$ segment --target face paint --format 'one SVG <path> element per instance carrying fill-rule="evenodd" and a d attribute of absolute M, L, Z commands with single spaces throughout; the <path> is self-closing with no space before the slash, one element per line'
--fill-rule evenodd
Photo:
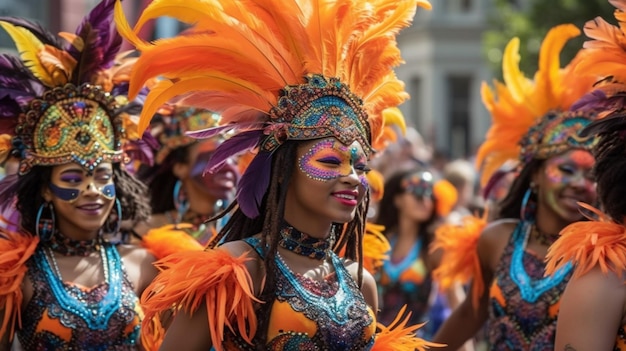
<path fill-rule="evenodd" d="M 107 199 L 111 200 L 115 199 L 116 194 L 115 185 L 111 174 L 105 170 L 96 170 L 96 174 L 95 176 L 90 172 L 86 174 L 83 174 L 76 171 L 71 171 L 60 176 L 58 182 L 64 185 L 68 184 L 73 186 L 67 187 L 54 184 L 51 180 L 49 187 L 52 193 L 61 200 L 72 202 L 76 200 L 80 195 L 83 192 L 90 189 L 95 189 L 102 196 Z M 96 183 L 102 184 L 99 187 Z"/>
<path fill-rule="evenodd" d="M 367 188 L 368 184 L 365 176 L 368 170 L 367 163 L 367 157 L 363 151 L 357 147 L 354 143 L 350 146 L 346 146 L 339 141 L 334 139 L 323 139 L 315 144 L 303 155 L 299 158 L 299 169 L 306 174 L 309 178 L 320 181 L 327 181 L 350 175 L 352 172 L 356 172 L 362 185 Z"/>
<path fill-rule="evenodd" d="M 551 183 L 565 185 L 581 179 L 582 178 L 589 180 L 589 183 L 594 183 L 590 180 L 592 179 L 590 172 L 595 162 L 593 156 L 588 151 L 578 150 L 574 150 L 568 156 L 556 156 L 546 162 L 546 175 Z"/>

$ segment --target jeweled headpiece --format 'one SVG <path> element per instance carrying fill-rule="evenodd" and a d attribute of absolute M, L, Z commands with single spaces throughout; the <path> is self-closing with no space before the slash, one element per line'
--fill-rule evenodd
<path fill-rule="evenodd" d="M 484 82 L 481 90 L 483 101 L 492 118 L 492 125 L 487 133 L 485 142 L 479 148 L 475 165 L 481 170 L 481 186 L 485 186 L 491 177 L 506 161 L 520 159 L 522 167 L 533 158 L 543 159 L 564 151 L 568 147 L 587 147 L 587 140 L 577 140 L 575 134 L 581 126 L 577 123 L 586 124 L 593 114 L 579 113 L 578 118 L 566 113 L 575 102 L 591 90 L 598 77 L 593 74 L 574 74 L 574 68 L 583 55 L 579 53 L 566 67 L 561 68 L 559 57 L 562 48 L 568 40 L 579 35 L 581 31 L 572 24 L 555 26 L 548 33 L 541 46 L 538 69 L 533 80 L 526 78 L 519 68 L 519 38 L 514 38 L 508 43 L 503 56 L 503 69 L 504 83 L 494 82 L 495 92 Z M 560 145 L 554 147 L 553 142 Z M 543 131 L 538 128 L 548 128 Z"/>
<path fill-rule="evenodd" d="M 217 149 L 208 166 L 213 171 L 231 156 L 256 147 L 259 151 L 243 175 L 238 187 L 237 200 L 243 213 L 252 219 L 258 215 L 258 207 L 268 186 L 273 151 L 287 140 L 307 140 L 333 136 L 345 143 L 359 141 L 366 153 L 371 153 L 382 129 L 382 110 L 396 106 L 407 98 L 403 83 L 394 75 L 393 68 L 402 62 L 395 38 L 398 32 L 409 25 L 418 6 L 430 8 L 430 4 L 424 0 L 373 1 L 359 0 L 342 0 L 326 2 L 307 0 L 261 1 L 192 0 L 188 1 L 163 0 L 152 2 L 141 15 L 134 29 L 130 28 L 123 15 L 121 5 L 117 3 L 116 20 L 122 35 L 137 47 L 141 55 L 131 77 L 131 95 L 151 77 L 160 76 L 167 78 L 159 82 L 148 96 L 139 127 L 146 128 L 154 112 L 164 103 L 174 99 L 181 104 L 201 107 L 221 114 L 220 128 L 189 134 L 200 139 L 227 130 L 233 130 L 234 134 Z M 178 37 L 147 43 L 136 35 L 146 21 L 162 15 L 172 16 L 193 26 Z"/>
<path fill-rule="evenodd" d="M 0 24 L 13 39 L 20 54 L 20 59 L 7 55 L 0 55 L 0 114 L 3 118 L 0 133 L 5 133 L 12 136 L 13 154 L 21 159 L 19 174 L 27 174 L 33 166 L 40 165 L 49 166 L 75 162 L 90 170 L 103 162 L 121 162 L 124 157 L 123 143 L 130 138 L 138 136 L 128 115 L 137 112 L 138 102 L 129 102 L 127 95 L 129 66 L 136 60 L 125 56 L 117 56 L 122 40 L 112 24 L 114 0 L 104 0 L 87 15 L 74 34 L 62 32 L 58 38 L 39 25 L 19 18 L 1 17 Z"/>
<path fill-rule="evenodd" d="M 208 110 L 191 107 L 179 106 L 165 106 L 159 110 L 158 118 L 153 119 L 154 124 L 151 128 L 154 132 L 155 136 L 159 143 L 159 150 L 157 151 L 155 160 L 157 164 L 161 164 L 173 150 L 196 143 L 197 139 L 186 136 L 186 132 L 201 130 L 217 126 L 219 115 Z"/>
<path fill-rule="evenodd" d="M 437 180 L 432 172 L 428 171 L 417 171 L 406 175 L 401 181 L 400 185 L 403 190 L 417 197 L 434 198 L 436 205 L 435 212 L 442 217 L 447 216 L 456 204 L 458 197 L 458 193 L 455 187 L 448 181 L 444 179 Z"/>

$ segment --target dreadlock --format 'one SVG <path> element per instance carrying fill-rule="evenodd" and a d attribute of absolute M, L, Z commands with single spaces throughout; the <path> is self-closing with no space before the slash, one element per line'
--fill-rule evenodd
<path fill-rule="evenodd" d="M 261 215 L 253 219 L 246 217 L 238 207 L 235 200 L 227 209 L 210 220 L 216 220 L 223 217 L 231 211 L 235 209 L 230 219 L 218 234 L 213 237 L 207 246 L 208 250 L 221 243 L 239 240 L 261 233 L 261 247 L 267 248 L 263 258 L 266 275 L 263 289 L 259 297 L 264 303 L 259 306 L 259 315 L 264 316 L 269 315 L 275 299 L 276 294 L 278 269 L 276 265 L 276 254 L 280 237 L 279 233 L 283 219 L 288 188 L 296 164 L 298 141 L 287 141 L 274 152 L 272 159 L 272 167 L 269 187 L 264 195 L 260 210 Z M 344 257 L 358 262 L 358 284 L 362 285 L 362 239 L 365 227 L 366 211 L 369 205 L 369 191 L 364 200 L 357 209 L 355 218 L 346 224 L 334 223 L 330 232 L 341 234 L 334 246 L 334 252 L 339 252 L 345 247 Z M 260 350 L 264 350 L 269 322 L 268 318 L 260 320 L 257 335 L 260 341 L 256 347 Z"/>

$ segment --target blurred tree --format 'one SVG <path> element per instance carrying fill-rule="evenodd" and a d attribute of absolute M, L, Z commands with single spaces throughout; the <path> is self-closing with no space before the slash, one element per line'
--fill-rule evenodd
<path fill-rule="evenodd" d="M 542 41 L 549 29 L 556 25 L 566 23 L 573 23 L 582 31 L 584 24 L 599 15 L 612 24 L 616 22 L 613 16 L 614 7 L 606 0 L 492 0 L 494 4 L 494 10 L 490 17 L 491 26 L 484 36 L 484 49 L 490 65 L 494 72 L 494 76 L 501 80 L 502 74 L 502 54 L 507 43 L 514 37 L 520 37 L 520 53 L 521 57 L 520 68 L 530 79 L 537 69 L 539 49 Z M 571 40 L 565 47 L 561 55 L 562 66 L 571 60 L 587 38 L 583 33 L 578 37 Z"/>

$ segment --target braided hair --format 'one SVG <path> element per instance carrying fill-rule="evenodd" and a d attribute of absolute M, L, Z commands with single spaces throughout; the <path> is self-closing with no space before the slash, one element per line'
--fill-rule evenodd
<path fill-rule="evenodd" d="M 280 237 L 279 233 L 284 214 L 287 191 L 295 167 L 297 156 L 297 147 L 303 142 L 293 141 L 287 141 L 274 152 L 272 159 L 270 183 L 261 203 L 260 210 L 261 215 L 254 218 L 247 218 L 237 206 L 236 200 L 221 213 L 211 220 L 217 220 L 233 210 L 233 214 L 219 233 L 211 239 L 207 247 L 212 249 L 219 243 L 240 240 L 261 233 L 261 247 L 266 247 L 267 251 L 263 258 L 264 266 L 266 274 L 264 287 L 258 299 L 265 302 L 260 307 L 259 316 L 269 316 L 276 294 L 278 271 L 276 264 L 276 254 Z M 365 227 L 366 211 L 369 205 L 369 191 L 356 212 L 355 218 L 346 224 L 334 223 L 332 231 L 340 235 L 334 247 L 335 253 L 345 250 L 343 257 L 358 262 L 358 284 L 362 285 L 362 240 Z M 259 321 L 257 335 L 260 340 L 258 349 L 263 351 L 270 319 L 266 318 Z"/>

